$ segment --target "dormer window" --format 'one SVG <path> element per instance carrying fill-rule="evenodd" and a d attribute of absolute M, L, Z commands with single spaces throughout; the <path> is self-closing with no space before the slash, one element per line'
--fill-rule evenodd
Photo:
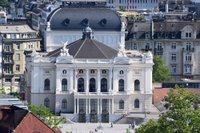
<path fill-rule="evenodd" d="M 88 25 L 89 21 L 86 17 L 85 19 L 84 19 L 81 21 L 81 25 L 85 27 L 86 26 Z"/>
<path fill-rule="evenodd" d="M 99 22 L 100 25 L 104 27 L 107 23 L 107 20 L 105 18 L 103 19 Z"/>
<path fill-rule="evenodd" d="M 62 23 L 63 25 L 68 26 L 70 22 L 70 21 L 67 17 Z"/>

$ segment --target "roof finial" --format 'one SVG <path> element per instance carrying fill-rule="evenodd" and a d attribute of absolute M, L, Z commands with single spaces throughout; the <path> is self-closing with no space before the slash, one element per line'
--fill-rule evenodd
<path fill-rule="evenodd" d="M 83 34 L 82 39 L 93 39 L 94 38 L 93 34 L 93 30 L 89 27 L 89 20 L 86 25 L 85 29 L 83 29 Z"/>

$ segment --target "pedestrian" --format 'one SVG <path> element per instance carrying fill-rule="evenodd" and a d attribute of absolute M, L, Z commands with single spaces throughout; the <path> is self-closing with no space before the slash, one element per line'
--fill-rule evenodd
<path fill-rule="evenodd" d="M 111 123 L 111 128 L 113 128 L 113 123 Z"/>

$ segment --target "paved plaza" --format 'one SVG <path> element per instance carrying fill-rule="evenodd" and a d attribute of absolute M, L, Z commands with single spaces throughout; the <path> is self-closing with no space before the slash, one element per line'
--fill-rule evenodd
<path fill-rule="evenodd" d="M 96 130 L 100 124 L 96 123 L 75 123 L 73 124 L 65 124 L 61 125 L 62 127 L 61 131 L 63 132 L 61 133 L 66 133 L 67 130 L 67 132 L 78 133 L 126 133 L 126 129 L 129 129 L 129 125 L 127 124 L 113 124 L 113 127 L 111 127 L 111 124 L 107 123 L 105 123 L 101 124 L 103 128 L 104 129 L 100 129 L 95 132 L 95 128 Z M 131 133 L 134 133 L 134 130 L 130 129 Z"/>

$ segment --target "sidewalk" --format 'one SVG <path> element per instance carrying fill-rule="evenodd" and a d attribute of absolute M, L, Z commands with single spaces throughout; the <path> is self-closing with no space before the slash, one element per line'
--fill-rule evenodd
<path fill-rule="evenodd" d="M 62 133 L 66 133 L 66 131 L 70 132 L 71 131 L 73 133 L 91 133 L 92 130 L 94 132 L 92 133 L 96 133 L 95 130 L 100 124 L 96 123 L 75 123 L 73 124 L 66 124 L 60 125 L 64 128 L 61 129 Z M 96 131 L 99 133 L 126 133 L 126 129 L 130 128 L 128 124 L 113 124 L 113 128 L 112 129 L 110 123 L 103 123 L 100 125 L 104 128 L 101 130 Z M 134 130 L 130 129 L 131 133 L 134 133 Z"/>

